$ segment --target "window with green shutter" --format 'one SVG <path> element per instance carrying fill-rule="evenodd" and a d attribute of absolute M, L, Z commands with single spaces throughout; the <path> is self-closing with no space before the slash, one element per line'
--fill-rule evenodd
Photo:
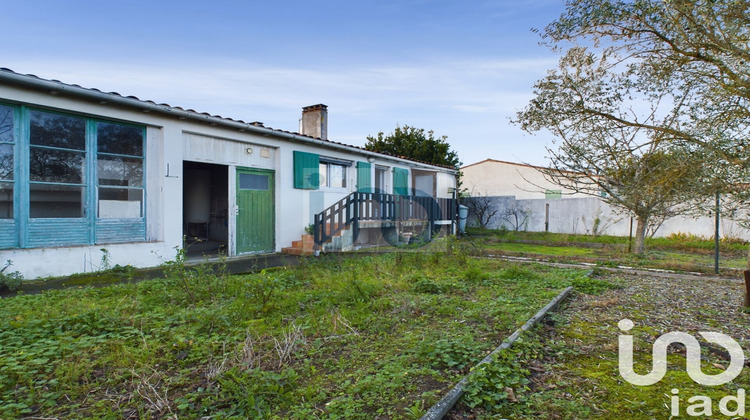
<path fill-rule="evenodd" d="M 320 159 L 318 154 L 297 151 L 293 151 L 294 167 L 294 188 L 303 189 L 318 189 L 320 181 L 319 169 Z"/>
<path fill-rule="evenodd" d="M 371 164 L 367 162 L 363 162 L 359 161 L 361 162 L 357 162 L 357 190 L 360 192 L 371 192 Z"/>
<path fill-rule="evenodd" d="M 408 180 L 409 172 L 407 169 L 395 168 L 393 170 L 393 189 L 395 195 L 400 195 L 405 196 L 409 195 L 408 184 Z"/>

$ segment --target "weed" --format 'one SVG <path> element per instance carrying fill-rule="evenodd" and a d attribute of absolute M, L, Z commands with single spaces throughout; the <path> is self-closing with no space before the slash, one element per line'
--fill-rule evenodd
<path fill-rule="evenodd" d="M 422 350 L 423 356 L 435 366 L 445 368 L 461 371 L 477 362 L 483 353 L 483 345 L 476 342 L 472 336 L 455 337 L 438 339 L 431 345 L 425 345 Z"/>
<path fill-rule="evenodd" d="M 6 264 L 0 271 L 0 292 L 4 289 L 12 292 L 18 289 L 25 278 L 17 271 L 11 272 L 7 269 L 12 266 L 12 260 L 7 260 Z"/>
<path fill-rule="evenodd" d="M 539 358 L 543 350 L 542 346 L 537 340 L 529 340 L 520 338 L 509 348 L 494 354 L 490 362 L 482 364 L 473 369 L 468 379 L 463 400 L 471 408 L 479 407 L 488 410 L 499 410 L 506 402 L 517 402 L 528 389 L 528 377 L 530 373 L 526 365 L 530 360 Z"/>
<path fill-rule="evenodd" d="M 539 279 L 539 275 L 533 271 L 525 267 L 517 266 L 511 266 L 511 267 L 504 269 L 500 272 L 499 277 L 503 279 L 518 281 L 530 281 Z"/>
<path fill-rule="evenodd" d="M 256 369 L 246 371 L 235 368 L 230 368 L 218 379 L 219 385 L 219 391 L 217 407 L 221 409 L 226 417 L 235 416 L 241 418 L 264 418 L 269 416 L 280 404 L 294 401 L 294 392 L 299 376 L 295 370 L 290 368 L 277 373 Z"/>
<path fill-rule="evenodd" d="M 111 257 L 109 251 L 105 248 L 101 248 L 100 251 L 102 252 L 102 256 L 100 261 L 99 270 L 100 271 L 106 271 L 111 269 Z"/>
<path fill-rule="evenodd" d="M 285 332 L 283 330 L 281 340 L 274 338 L 274 348 L 278 356 L 278 367 L 280 368 L 292 360 L 296 352 L 300 347 L 304 347 L 307 343 L 307 341 L 300 326 L 294 323 L 292 323 Z"/>
<path fill-rule="evenodd" d="M 429 279 L 419 275 L 413 283 L 413 290 L 418 293 L 437 294 L 443 293 L 443 287 L 439 284 Z"/>
<path fill-rule="evenodd" d="M 481 283 L 484 281 L 489 279 L 489 274 L 480 268 L 476 266 L 471 266 L 465 270 L 463 276 L 464 280 L 470 283 Z"/>

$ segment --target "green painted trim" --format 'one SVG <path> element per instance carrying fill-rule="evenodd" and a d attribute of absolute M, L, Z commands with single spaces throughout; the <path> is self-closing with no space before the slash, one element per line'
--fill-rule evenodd
<path fill-rule="evenodd" d="M 545 199 L 558 199 L 562 198 L 562 191 L 560 190 L 546 190 L 545 193 Z"/>
<path fill-rule="evenodd" d="M 368 162 L 357 161 L 357 192 L 365 192 L 367 193 L 372 192 L 372 181 L 371 183 L 372 175 L 372 165 Z"/>
<path fill-rule="evenodd" d="M 317 154 L 298 151 L 293 151 L 294 181 L 294 188 L 314 190 L 320 188 L 320 178 L 319 174 L 320 156 Z"/>
<path fill-rule="evenodd" d="M 240 199 L 240 195 L 243 191 L 247 194 L 253 194 L 255 190 L 241 190 L 239 187 L 241 174 L 257 174 L 269 176 L 269 183 L 268 190 L 271 196 L 271 201 L 269 213 L 270 220 L 268 224 L 261 224 L 261 227 L 271 227 L 271 242 L 268 248 L 264 249 L 240 249 L 239 236 L 242 229 L 240 228 L 237 213 L 235 216 L 235 250 L 238 255 L 242 254 L 266 252 L 273 252 L 276 248 L 276 195 L 275 170 L 264 169 L 260 168 L 240 167 L 235 167 L 235 206 L 239 206 Z"/>
<path fill-rule="evenodd" d="M 393 169 L 393 191 L 394 195 L 409 196 L 408 180 L 409 174 L 409 170 L 395 167 Z"/>

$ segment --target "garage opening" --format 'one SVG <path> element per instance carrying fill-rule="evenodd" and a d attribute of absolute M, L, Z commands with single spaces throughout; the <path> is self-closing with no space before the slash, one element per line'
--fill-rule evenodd
<path fill-rule="evenodd" d="M 228 166 L 186 161 L 183 164 L 183 234 L 185 241 L 186 254 L 190 257 L 216 256 L 220 253 L 227 253 L 229 233 L 228 224 Z"/>

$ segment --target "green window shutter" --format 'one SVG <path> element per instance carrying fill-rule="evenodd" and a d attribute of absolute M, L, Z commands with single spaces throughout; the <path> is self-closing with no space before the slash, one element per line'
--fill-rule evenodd
<path fill-rule="evenodd" d="M 562 191 L 560 190 L 546 190 L 545 193 L 545 199 L 560 199 L 562 196 Z"/>
<path fill-rule="evenodd" d="M 362 192 L 371 192 L 371 163 L 358 161 L 357 164 L 357 191 Z"/>
<path fill-rule="evenodd" d="M 294 164 L 294 188 L 303 189 L 318 189 L 320 180 L 319 173 L 319 164 L 320 160 L 318 154 L 295 151 L 293 152 Z"/>
<path fill-rule="evenodd" d="M 408 186 L 408 177 L 409 171 L 406 169 L 394 168 L 393 173 L 393 186 L 394 194 L 404 196 L 409 195 Z"/>

